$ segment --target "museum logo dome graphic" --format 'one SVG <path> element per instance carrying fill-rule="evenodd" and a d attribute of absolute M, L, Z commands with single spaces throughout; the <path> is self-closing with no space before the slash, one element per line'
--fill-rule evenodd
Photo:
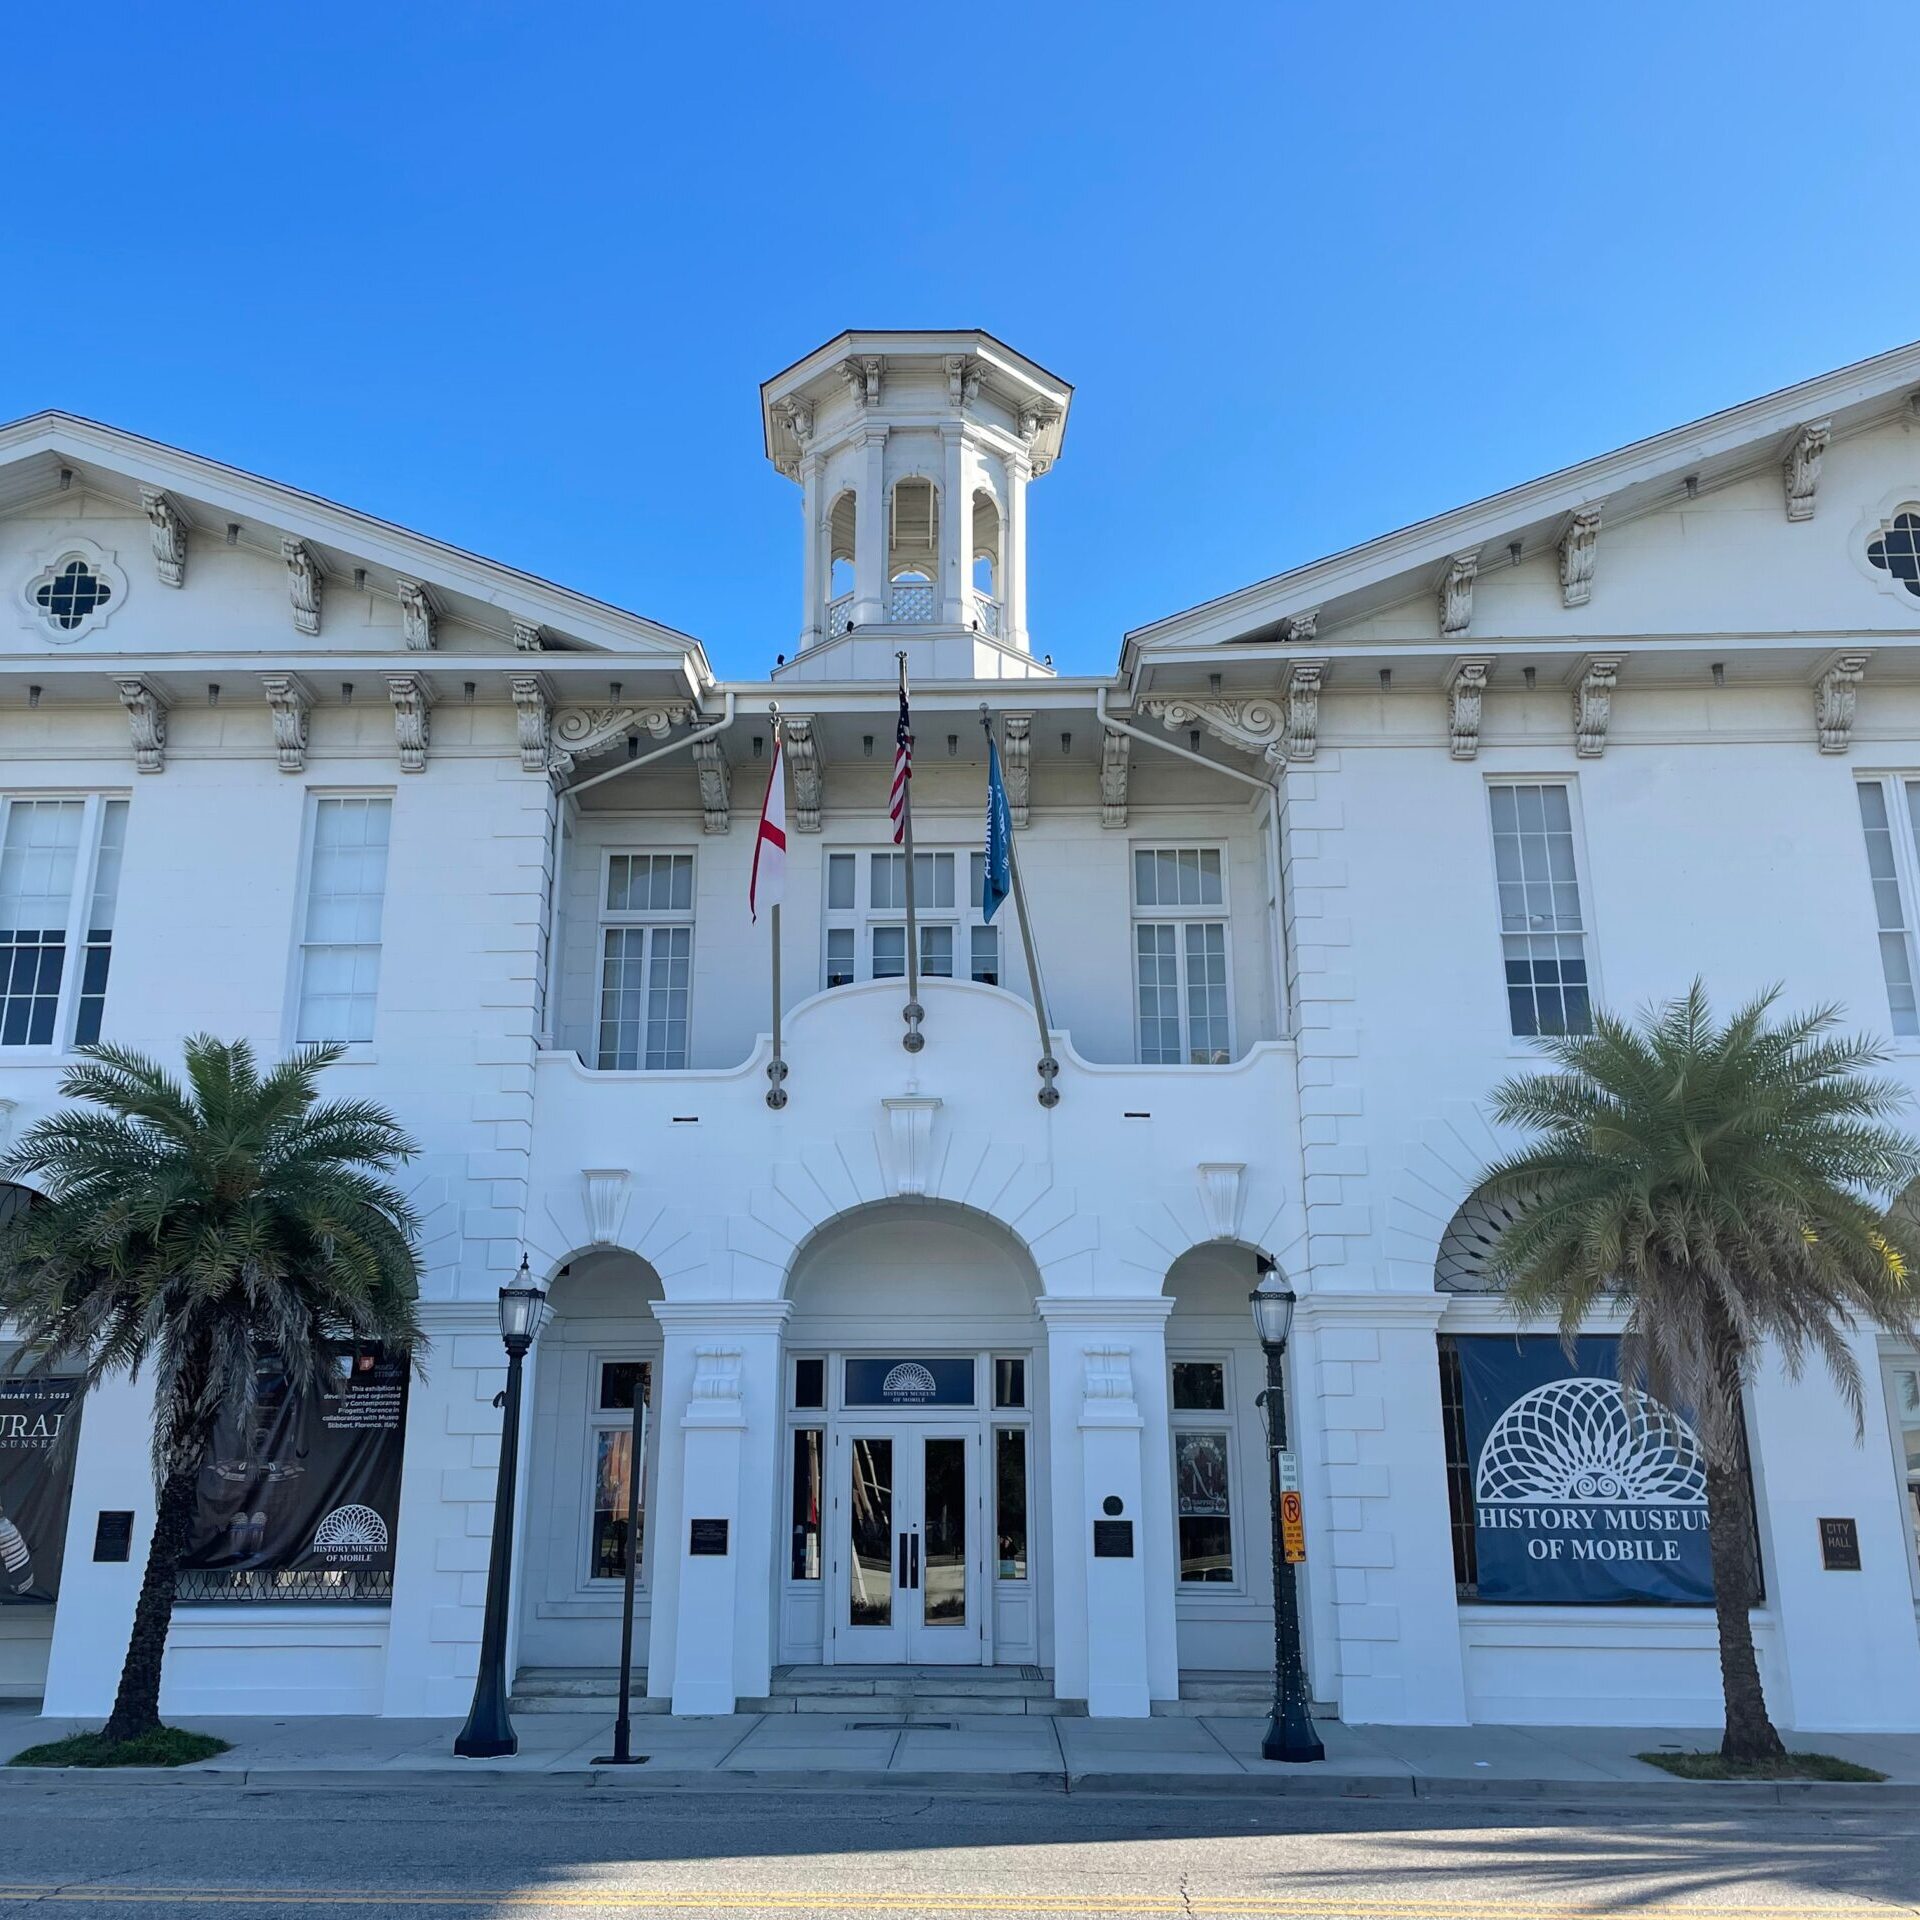
<path fill-rule="evenodd" d="M 1536 1387 L 1511 1404 L 1493 1425 L 1480 1452 L 1476 1474 L 1476 1500 L 1520 1504 L 1628 1503 L 1670 1506 L 1703 1506 L 1706 1500 L 1705 1463 L 1697 1438 L 1684 1420 L 1645 1395 L 1626 1396 L 1616 1381 L 1577 1375 Z"/>
<path fill-rule="evenodd" d="M 319 1523 L 313 1538 L 313 1550 L 323 1552 L 385 1552 L 390 1542 L 387 1522 L 376 1510 L 362 1504 L 348 1504 L 334 1510 Z"/>
<path fill-rule="evenodd" d="M 916 1362 L 902 1362 L 889 1370 L 882 1383 L 883 1398 L 933 1399 L 937 1394 L 937 1386 L 933 1375 L 927 1367 Z"/>

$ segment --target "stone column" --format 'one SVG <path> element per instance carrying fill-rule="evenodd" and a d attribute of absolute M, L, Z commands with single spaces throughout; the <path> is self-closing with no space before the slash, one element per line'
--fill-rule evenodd
<path fill-rule="evenodd" d="M 829 574 L 826 552 L 828 533 L 823 521 L 822 461 L 816 453 L 804 453 L 799 463 L 804 533 L 802 582 L 803 617 L 799 643 L 802 650 L 815 645 L 825 636 L 824 615 Z"/>
<path fill-rule="evenodd" d="M 1767 1588 L 1766 1605 L 1753 1616 L 1771 1712 L 1778 1726 L 1809 1732 L 1911 1729 L 1920 1689 L 1920 1640 L 1916 1634 L 1898 1475 L 1891 1457 L 1881 1363 L 1870 1331 L 1849 1340 L 1865 1389 L 1864 1435 L 1816 1361 L 1796 1383 L 1773 1356 L 1764 1362 L 1753 1385 L 1748 1419 Z M 1823 1562 L 1821 1521 L 1850 1518 L 1858 1530 L 1860 1571 L 1828 1570 Z"/>
<path fill-rule="evenodd" d="M 1002 532 L 1002 638 L 1024 650 L 1031 650 L 1027 627 L 1026 538 L 1026 492 L 1032 469 L 1027 458 L 1010 454 L 1005 461 L 1006 483 L 1005 517 Z"/>
<path fill-rule="evenodd" d="M 741 1698 L 764 1699 L 770 1688 L 774 1623 L 772 1602 L 774 1515 L 780 1480 L 776 1462 L 781 1410 L 782 1334 L 790 1303 L 780 1302 L 656 1302 L 652 1308 L 665 1334 L 661 1389 L 656 1398 L 661 1442 L 653 1551 L 656 1593 L 649 1646 L 648 1693 L 670 1698 L 676 1715 L 730 1714 Z"/>
<path fill-rule="evenodd" d="M 1091 1717 L 1145 1717 L 1153 1700 L 1177 1698 L 1172 1500 L 1166 1388 L 1165 1323 L 1173 1302 L 1158 1296 L 1144 1300 L 1042 1299 L 1036 1309 L 1047 1325 L 1054 1546 L 1052 1596 L 1057 1697 L 1086 1700 Z M 1131 1553 L 1097 1552 L 1096 1522 L 1130 1525 L 1131 1539 L 1107 1538 Z"/>
<path fill-rule="evenodd" d="M 943 471 L 939 569 L 941 620 L 950 625 L 968 626 L 972 617 L 971 573 L 972 513 L 967 451 L 961 427 L 955 422 L 942 428 Z"/>
<path fill-rule="evenodd" d="M 855 625 L 865 626 L 885 620 L 887 595 L 886 568 L 890 530 L 885 469 L 886 427 L 868 425 L 853 440 L 859 456 L 856 467 L 856 536 L 854 600 L 850 614 Z"/>

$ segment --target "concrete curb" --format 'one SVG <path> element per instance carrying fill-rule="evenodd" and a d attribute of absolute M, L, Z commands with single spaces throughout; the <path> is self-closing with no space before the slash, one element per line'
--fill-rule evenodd
<path fill-rule="evenodd" d="M 45 1787 L 207 1787 L 339 1791 L 432 1787 L 691 1792 L 780 1791 L 818 1792 L 886 1790 L 970 1794 L 1019 1792 L 1110 1797 L 1443 1801 L 1528 1805 L 1541 1811 L 1587 1811 L 1602 1805 L 1659 1806 L 1664 1812 L 1798 1808 L 1823 1810 L 1920 1809 L 1920 1783 L 1779 1782 L 1775 1783 L 1513 1779 L 1296 1771 L 1279 1774 L 1030 1770 L 922 1770 L 885 1772 L 853 1769 L 725 1770 L 650 1767 L 533 1770 L 476 1763 L 466 1768 L 260 1768 L 221 1766 L 217 1762 L 177 1769 L 0 1769 L 0 1792 Z"/>

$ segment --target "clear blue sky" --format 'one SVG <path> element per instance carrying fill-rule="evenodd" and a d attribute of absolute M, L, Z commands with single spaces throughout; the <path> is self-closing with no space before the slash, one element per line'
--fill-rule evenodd
<path fill-rule="evenodd" d="M 760 456 L 756 383 L 846 326 L 984 326 L 1077 385 L 1065 456 L 1033 494 L 1030 602 L 1037 645 L 1069 671 L 1108 668 L 1125 628 L 1534 474 L 1920 335 L 1913 164 L 1920 122 L 1912 6 L 1622 5 L 1606 8 L 1177 4 L 569 6 L 97 4 L 16 9 L 7 26 L 8 106 L 0 121 L 0 418 L 61 406 L 286 480 L 616 601 L 702 636 L 721 672 L 762 672 L 798 628 L 798 495 Z"/>

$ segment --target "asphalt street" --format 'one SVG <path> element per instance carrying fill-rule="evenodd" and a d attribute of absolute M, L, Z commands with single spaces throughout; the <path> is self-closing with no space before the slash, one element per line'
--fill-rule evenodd
<path fill-rule="evenodd" d="M 0 1915 L 33 1907 L 134 1920 L 216 1913 L 229 1920 L 347 1912 L 373 1920 L 417 1916 L 693 1914 L 950 1917 L 980 1915 L 1277 1915 L 1299 1920 L 1552 1920 L 1571 1915 L 1684 1915 L 1689 1920 L 1778 1920 L 1920 1913 L 1920 1810 L 1675 1813 L 1617 1806 L 1595 1812 L 1474 1802 L 1231 1801 L 1200 1796 L 932 1795 L 896 1790 L 653 1792 L 512 1781 L 367 1790 L 19 1779 L 0 1781 Z"/>

